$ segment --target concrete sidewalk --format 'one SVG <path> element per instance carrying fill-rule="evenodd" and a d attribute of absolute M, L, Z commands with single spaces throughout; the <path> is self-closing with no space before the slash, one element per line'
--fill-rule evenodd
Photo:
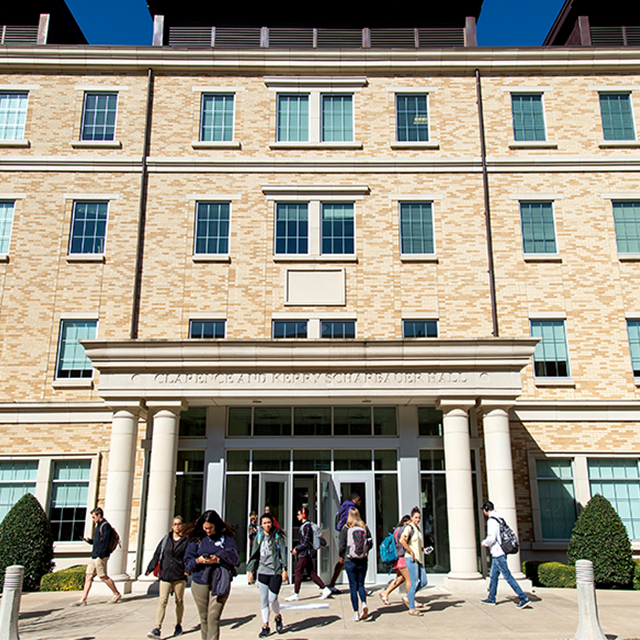
<path fill-rule="evenodd" d="M 577 628 L 577 590 L 536 589 L 530 594 L 533 606 L 523 610 L 516 609 L 516 600 L 499 596 L 497 607 L 482 605 L 478 596 L 452 594 L 438 584 L 420 592 L 418 600 L 426 604 L 424 617 L 409 617 L 397 591 L 391 595 L 391 606 L 384 606 L 378 596 L 379 586 L 369 601 L 371 618 L 363 622 L 353 622 L 348 590 L 325 601 L 318 600 L 318 591 L 315 585 L 304 583 L 300 601 L 292 606 L 310 605 L 323 608 L 282 608 L 285 625 L 284 639 L 293 640 L 334 640 L 348 636 L 355 639 L 427 638 L 432 640 L 567 640 L 573 638 Z M 71 608 L 70 604 L 79 598 L 79 592 L 60 593 L 26 593 L 22 598 L 19 631 L 21 640 L 117 640 L 142 639 L 154 627 L 157 598 L 153 596 L 125 596 L 120 604 L 107 605 L 108 596 L 91 593 L 87 607 Z M 597 598 L 601 625 L 609 640 L 640 640 L 640 591 L 597 591 Z M 261 628 L 257 588 L 237 585 L 232 588 L 231 596 L 224 611 L 221 633 L 222 640 L 244 640 L 256 638 Z M 198 615 L 191 594 L 187 591 L 184 623 L 184 640 L 200 640 Z M 171 636 L 175 622 L 174 603 L 170 598 L 163 630 L 163 639 Z M 290 594 L 290 586 L 284 586 L 280 601 Z"/>

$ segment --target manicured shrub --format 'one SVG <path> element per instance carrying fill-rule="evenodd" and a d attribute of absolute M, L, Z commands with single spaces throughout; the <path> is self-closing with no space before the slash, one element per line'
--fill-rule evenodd
<path fill-rule="evenodd" d="M 633 583 L 633 590 L 640 590 L 640 558 L 636 558 L 632 561 L 634 562 Z"/>
<path fill-rule="evenodd" d="M 0 525 L 0 590 L 4 585 L 4 577 L 7 566 L 20 565 L 24 566 L 23 590 L 28 591 L 38 590 L 42 576 L 53 571 L 53 537 L 49 520 L 37 499 L 32 494 L 26 493 L 9 511 Z"/>
<path fill-rule="evenodd" d="M 626 528 L 620 518 L 607 499 L 596 493 L 583 509 L 574 526 L 567 553 L 569 565 L 574 565 L 578 559 L 592 560 L 593 564 L 595 584 L 600 587 L 623 587 L 630 584 L 633 572 L 632 551 Z"/>
<path fill-rule="evenodd" d="M 538 568 L 538 578 L 541 585 L 545 587 L 562 588 L 576 588 L 576 576 L 575 567 L 568 566 L 557 562 L 548 562 L 546 563 L 541 563 Z"/>
<path fill-rule="evenodd" d="M 66 569 L 47 574 L 42 577 L 40 585 L 40 591 L 75 591 L 82 590 L 84 586 L 86 569 L 86 565 L 76 565 Z"/>
<path fill-rule="evenodd" d="M 533 561 L 529 560 L 523 562 L 522 566 L 522 570 L 526 577 L 532 582 L 533 586 L 541 586 L 538 575 L 539 566 L 544 563 L 540 561 Z"/>

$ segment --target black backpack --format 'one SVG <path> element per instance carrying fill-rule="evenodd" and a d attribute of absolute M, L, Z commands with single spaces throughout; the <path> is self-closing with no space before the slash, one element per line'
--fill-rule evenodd
<path fill-rule="evenodd" d="M 500 545 L 503 551 L 506 555 L 515 554 L 519 551 L 519 543 L 517 537 L 514 532 L 509 526 L 503 518 L 491 517 L 499 523 L 500 541 L 501 539 Z"/>

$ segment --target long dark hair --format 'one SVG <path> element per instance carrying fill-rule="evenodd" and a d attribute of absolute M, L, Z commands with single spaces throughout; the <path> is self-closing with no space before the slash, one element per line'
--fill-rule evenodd
<path fill-rule="evenodd" d="M 223 521 L 219 514 L 214 510 L 207 510 L 194 522 L 186 527 L 185 535 L 190 539 L 203 540 L 207 535 L 203 528 L 204 523 L 213 524 L 215 528 L 214 538 L 218 538 L 223 535 L 235 536 L 234 530 L 230 525 Z"/>
<path fill-rule="evenodd" d="M 277 533 L 279 537 L 285 537 L 284 531 L 280 527 L 276 525 L 273 515 L 270 513 L 265 513 L 260 516 L 259 524 L 261 531 L 265 531 L 262 528 L 262 523 L 263 519 L 267 519 L 271 521 L 272 526 L 270 534 L 269 533 L 270 537 L 274 537 Z"/>

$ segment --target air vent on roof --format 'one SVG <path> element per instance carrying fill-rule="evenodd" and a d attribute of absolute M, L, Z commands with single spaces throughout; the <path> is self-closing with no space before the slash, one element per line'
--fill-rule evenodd
<path fill-rule="evenodd" d="M 362 29 L 325 29 L 319 28 L 317 34 L 317 47 L 325 49 L 330 48 L 336 49 L 343 48 L 362 48 Z"/>
<path fill-rule="evenodd" d="M 464 30 L 461 28 L 418 28 L 418 46 L 421 48 L 437 48 L 460 47 L 464 47 Z"/>
<path fill-rule="evenodd" d="M 2 25 L 0 28 L 0 44 L 37 44 L 38 27 L 28 26 Z"/>
<path fill-rule="evenodd" d="M 413 29 L 403 28 L 391 29 L 373 28 L 370 30 L 371 44 L 371 48 L 416 48 L 416 31 Z"/>
<path fill-rule="evenodd" d="M 312 28 L 277 28 L 271 27 L 269 30 L 269 48 L 306 49 L 311 49 L 314 45 L 314 34 Z"/>
<path fill-rule="evenodd" d="M 591 41 L 593 46 L 613 47 L 630 46 L 640 46 L 640 27 L 636 26 L 615 26 L 611 27 L 605 26 L 591 26 Z"/>
<path fill-rule="evenodd" d="M 169 26 L 169 46 L 180 47 L 212 47 L 212 28 L 207 26 L 203 27 L 189 26 Z"/>
<path fill-rule="evenodd" d="M 261 27 L 250 28 L 230 27 L 215 27 L 214 47 L 222 49 L 243 49 L 260 48 L 261 44 Z"/>
<path fill-rule="evenodd" d="M 625 27 L 625 34 L 626 42 L 627 46 L 640 46 L 640 26 L 634 26 L 632 27 Z"/>

